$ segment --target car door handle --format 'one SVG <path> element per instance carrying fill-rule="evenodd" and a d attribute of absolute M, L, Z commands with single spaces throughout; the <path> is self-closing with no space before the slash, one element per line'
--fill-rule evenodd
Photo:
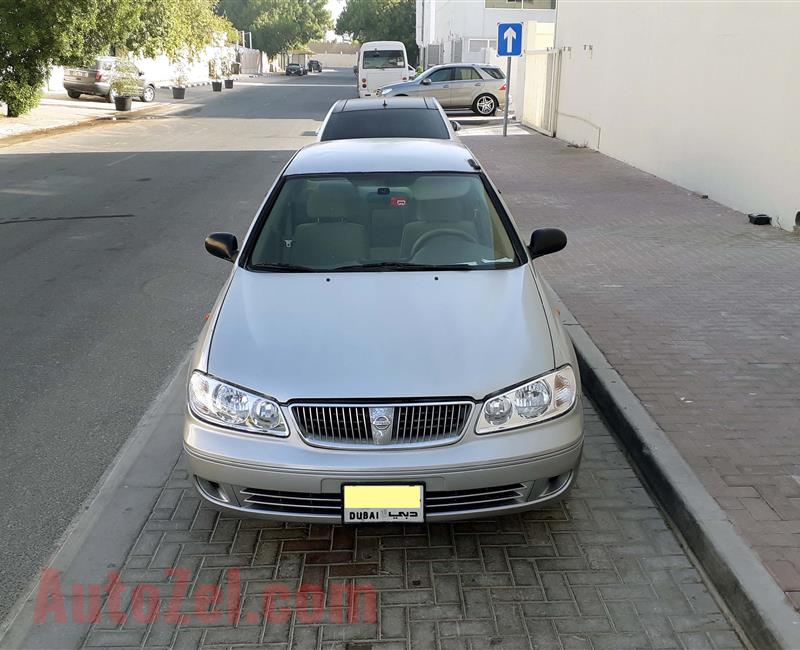
<path fill-rule="evenodd" d="M 473 85 L 477 87 L 483 86 L 482 85 L 482 83 L 478 82 Z"/>
<path fill-rule="evenodd" d="M 445 88 L 449 88 L 450 87 L 449 84 L 445 84 L 441 87 Z"/>

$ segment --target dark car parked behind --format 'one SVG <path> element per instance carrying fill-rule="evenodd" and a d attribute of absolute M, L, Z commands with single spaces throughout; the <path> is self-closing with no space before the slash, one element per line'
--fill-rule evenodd
<path fill-rule="evenodd" d="M 63 85 L 70 98 L 77 99 L 83 94 L 104 97 L 111 103 L 114 98 L 114 93 L 111 88 L 111 83 L 118 60 L 114 57 L 99 57 L 88 66 L 81 68 L 65 68 Z M 156 89 L 154 84 L 145 80 L 143 72 L 139 71 L 140 83 L 140 92 L 139 99 L 144 102 L 151 102 L 155 99 Z"/>
<path fill-rule="evenodd" d="M 376 99 L 370 98 L 338 100 L 331 108 L 318 132 L 318 141 L 371 138 L 414 138 L 451 140 L 456 138 L 455 133 L 461 127 L 455 122 L 449 121 L 436 99 L 424 97 L 395 97 L 387 99 Z"/>
<path fill-rule="evenodd" d="M 309 72 L 322 72 L 322 68 L 321 63 L 317 60 L 309 60 L 307 66 Z"/>
<path fill-rule="evenodd" d="M 306 68 L 297 63 L 288 63 L 285 72 L 286 76 L 302 76 L 307 74 Z"/>

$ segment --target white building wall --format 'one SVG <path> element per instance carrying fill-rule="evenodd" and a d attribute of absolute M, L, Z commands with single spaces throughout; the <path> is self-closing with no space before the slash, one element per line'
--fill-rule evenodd
<path fill-rule="evenodd" d="M 797 77 L 800 66 L 800 2 L 600 2 L 573 0 L 559 4 L 556 46 L 562 48 L 562 70 L 556 135 L 563 139 L 588 146 L 695 191 L 706 193 L 713 199 L 741 211 L 767 213 L 784 229 L 794 228 L 800 207 L 800 84 Z"/>
<path fill-rule="evenodd" d="M 169 85 L 173 83 L 177 70 L 177 65 L 169 60 L 166 55 L 160 55 L 154 58 L 134 57 L 133 61 L 144 74 L 146 79 L 159 85 Z M 236 46 L 208 46 L 194 59 L 185 65 L 186 73 L 190 83 L 207 81 L 209 77 L 208 61 L 218 56 L 236 58 Z M 62 91 L 64 72 L 62 67 L 56 66 L 51 68 L 46 87 L 48 91 Z M 258 52 L 258 50 L 245 50 L 249 52 Z"/>

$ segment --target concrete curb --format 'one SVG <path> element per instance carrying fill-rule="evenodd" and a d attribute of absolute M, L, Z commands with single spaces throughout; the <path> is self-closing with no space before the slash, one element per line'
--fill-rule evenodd
<path fill-rule="evenodd" d="M 174 105 L 160 102 L 158 105 L 141 108 L 135 111 L 123 113 L 116 112 L 105 115 L 99 115 L 83 120 L 76 120 L 72 122 L 52 127 L 44 127 L 30 130 L 22 133 L 5 136 L 0 136 L 0 148 L 34 139 L 71 131 L 86 127 L 95 126 L 102 123 L 114 121 L 122 121 L 135 119 L 139 116 L 157 113 Z"/>
<path fill-rule="evenodd" d="M 182 450 L 180 430 L 185 406 L 185 385 L 190 355 L 188 354 L 153 401 L 64 534 L 56 550 L 43 567 L 60 571 L 68 612 L 70 605 L 70 585 L 104 584 L 109 570 L 121 568 L 139 536 Z M 90 622 L 55 623 L 52 614 L 45 624 L 37 624 L 34 619 L 40 575 L 37 574 L 0 626 L 0 648 L 76 648 L 81 645 L 90 627 Z"/>
<path fill-rule="evenodd" d="M 211 81 L 195 82 L 186 84 L 185 88 L 191 88 L 211 85 Z M 159 89 L 171 89 L 173 85 L 169 84 L 164 85 L 159 85 Z"/>
<path fill-rule="evenodd" d="M 546 281 L 542 279 L 545 290 L 571 337 L 578 357 L 583 386 L 635 462 L 644 479 L 680 532 L 740 626 L 756 648 L 800 649 L 800 617 L 755 553 L 739 535 L 725 514 L 669 439 Z"/>

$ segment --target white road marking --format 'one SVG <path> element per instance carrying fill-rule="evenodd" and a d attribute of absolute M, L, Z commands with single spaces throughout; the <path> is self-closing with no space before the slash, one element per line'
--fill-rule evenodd
<path fill-rule="evenodd" d="M 107 166 L 113 166 L 120 163 L 130 159 L 138 155 L 138 153 L 134 153 L 117 160 L 110 163 L 109 162 Z"/>

